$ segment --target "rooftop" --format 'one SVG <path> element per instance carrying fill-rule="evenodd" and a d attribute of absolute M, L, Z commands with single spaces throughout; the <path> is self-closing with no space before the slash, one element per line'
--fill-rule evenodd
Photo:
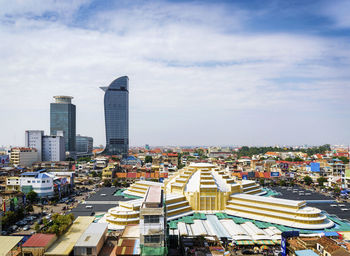
<path fill-rule="evenodd" d="M 21 246 L 24 247 L 44 247 L 54 239 L 56 238 L 56 235 L 52 234 L 45 234 L 37 233 L 39 234 L 34 234 Z"/>
<path fill-rule="evenodd" d="M 0 245 L 1 243 L 0 250 L 0 255 L 7 255 L 8 252 L 14 247 L 22 240 L 23 236 L 0 236 Z"/>
<path fill-rule="evenodd" d="M 76 219 L 72 225 L 65 234 L 64 234 L 53 244 L 45 254 L 46 255 L 69 255 L 73 249 L 74 246 L 80 237 L 85 231 L 88 227 L 93 221 L 95 217 L 81 217 L 81 216 Z"/>
<path fill-rule="evenodd" d="M 89 227 L 87 229 L 81 236 L 75 245 L 75 246 L 80 247 L 92 247 L 97 246 L 97 245 L 108 228 L 108 224 L 106 223 L 91 223 Z"/>

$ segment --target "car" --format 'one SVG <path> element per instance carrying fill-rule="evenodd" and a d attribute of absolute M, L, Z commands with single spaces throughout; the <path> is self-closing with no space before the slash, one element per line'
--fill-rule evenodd
<path fill-rule="evenodd" d="M 30 229 L 30 227 L 31 226 L 27 225 L 23 227 L 23 230 L 26 231 Z"/>
<path fill-rule="evenodd" d="M 241 254 L 254 254 L 254 251 L 252 250 L 247 249 L 243 249 L 241 252 L 243 253 Z"/>
<path fill-rule="evenodd" d="M 1 231 L 1 235 L 4 236 L 5 236 L 9 233 L 8 232 L 4 230 L 5 231 Z"/>
<path fill-rule="evenodd" d="M 16 223 L 18 226 L 23 226 L 27 224 L 27 221 L 23 220 L 19 221 Z"/>

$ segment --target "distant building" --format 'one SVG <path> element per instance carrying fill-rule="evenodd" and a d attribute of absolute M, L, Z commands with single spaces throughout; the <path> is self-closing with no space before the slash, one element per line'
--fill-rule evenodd
<path fill-rule="evenodd" d="M 26 130 L 25 133 L 25 143 L 26 147 L 30 147 L 34 148 L 38 151 L 39 155 L 38 161 L 65 161 L 65 141 L 63 136 L 64 132 L 62 131 L 57 131 L 57 135 L 44 135 L 44 131 L 34 130 Z"/>
<path fill-rule="evenodd" d="M 10 160 L 11 163 L 16 166 L 24 166 L 28 167 L 32 165 L 34 162 L 38 161 L 39 157 L 38 151 L 36 149 L 23 147 L 16 147 L 18 148 L 13 148 L 11 149 Z"/>
<path fill-rule="evenodd" d="M 57 134 L 57 131 L 64 131 L 65 146 L 65 150 L 71 152 L 75 152 L 76 140 L 76 106 L 70 102 L 73 97 L 69 96 L 54 96 L 55 102 L 50 104 L 50 131 L 51 135 Z"/>
<path fill-rule="evenodd" d="M 6 191 L 20 191 L 20 177 L 15 176 L 13 177 L 7 177 L 6 180 Z"/>
<path fill-rule="evenodd" d="M 53 135 L 49 136 L 44 136 L 43 139 L 43 155 L 42 157 L 43 161 L 64 161 L 65 159 L 65 146 L 64 137 L 62 136 L 56 136 Z"/>
<path fill-rule="evenodd" d="M 87 154 L 92 154 L 93 148 L 93 139 L 94 138 L 85 136 L 77 135 L 76 138 L 76 150 L 77 154 L 82 154 L 80 153 Z"/>
<path fill-rule="evenodd" d="M 118 78 L 111 83 L 108 87 L 100 87 L 105 92 L 104 99 L 105 122 L 106 138 L 106 145 L 105 149 L 103 153 L 107 155 L 122 155 L 126 156 L 128 154 L 129 140 L 129 94 L 128 90 L 129 84 L 129 80 L 127 76 L 123 76 Z"/>
<path fill-rule="evenodd" d="M 42 151 L 43 141 L 44 131 L 40 130 L 29 130 L 25 131 L 25 147 L 35 148 L 38 152 L 39 156 L 38 161 L 42 161 Z"/>

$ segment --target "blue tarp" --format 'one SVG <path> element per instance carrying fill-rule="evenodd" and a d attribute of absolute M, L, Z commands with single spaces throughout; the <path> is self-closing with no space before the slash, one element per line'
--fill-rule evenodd
<path fill-rule="evenodd" d="M 319 255 L 312 250 L 308 249 L 309 250 L 303 250 L 295 251 L 296 256 L 317 256 Z"/>
<path fill-rule="evenodd" d="M 337 237 L 340 235 L 336 232 L 323 232 L 324 236 L 331 237 Z"/>
<path fill-rule="evenodd" d="M 320 172 L 320 163 L 312 162 L 310 163 L 311 171 L 314 172 Z"/>

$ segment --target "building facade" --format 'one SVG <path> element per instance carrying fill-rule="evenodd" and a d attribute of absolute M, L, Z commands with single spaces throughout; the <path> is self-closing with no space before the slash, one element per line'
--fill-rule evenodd
<path fill-rule="evenodd" d="M 28 172 L 21 174 L 20 182 L 21 190 L 22 192 L 26 194 L 30 192 L 31 191 L 35 191 L 38 195 L 40 197 L 51 197 L 54 195 L 54 191 L 53 178 L 45 173 L 41 173 L 40 171 L 36 172 Z"/>
<path fill-rule="evenodd" d="M 38 152 L 39 157 L 38 161 L 65 161 L 65 141 L 63 136 L 64 132 L 62 131 L 57 131 L 57 135 L 49 135 L 51 136 L 44 135 L 44 131 L 32 130 L 27 130 L 25 133 L 25 141 L 26 147 L 30 147 L 35 148 Z"/>
<path fill-rule="evenodd" d="M 38 152 L 39 157 L 38 160 L 38 161 L 42 161 L 42 146 L 43 142 L 42 139 L 44 135 L 44 131 L 40 130 L 29 130 L 25 131 L 25 147 L 31 148 L 35 148 Z"/>
<path fill-rule="evenodd" d="M 65 159 L 65 141 L 63 136 L 56 136 L 52 135 L 50 136 L 44 136 L 43 139 L 43 153 L 42 157 L 43 161 L 64 161 Z"/>
<path fill-rule="evenodd" d="M 54 96 L 55 102 L 50 104 L 50 131 L 51 135 L 57 134 L 57 131 L 63 131 L 64 135 L 65 145 L 65 150 L 71 152 L 75 152 L 76 140 L 76 106 L 70 102 L 73 97 L 69 96 Z"/>
<path fill-rule="evenodd" d="M 23 147 L 19 148 L 12 148 L 11 150 L 10 161 L 13 165 L 18 166 L 30 166 L 39 159 L 39 155 L 37 150 L 33 148 L 28 148 Z"/>
<path fill-rule="evenodd" d="M 108 87 L 100 87 L 105 92 L 104 99 L 105 122 L 106 138 L 106 147 L 103 153 L 109 155 L 122 155 L 126 156 L 128 152 L 129 142 L 129 80 L 127 76 L 123 76 L 118 78 L 111 83 Z"/>
<path fill-rule="evenodd" d="M 76 138 L 76 151 L 77 153 L 92 154 L 93 146 L 93 139 L 94 138 L 85 136 L 77 135 Z"/>

